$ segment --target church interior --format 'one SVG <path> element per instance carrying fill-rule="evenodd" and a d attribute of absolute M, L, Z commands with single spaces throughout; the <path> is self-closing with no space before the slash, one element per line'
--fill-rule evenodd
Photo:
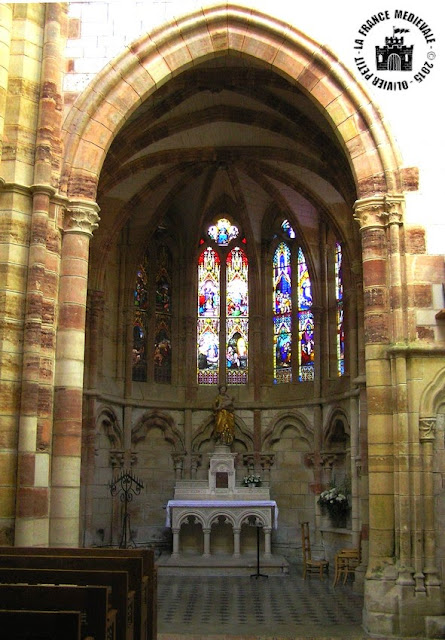
<path fill-rule="evenodd" d="M 6 548 L 73 550 L 148 549 L 160 575 L 206 575 L 217 567 L 220 575 L 248 575 L 257 551 L 266 566 L 286 580 L 291 566 L 306 571 L 302 525 L 308 523 L 312 545 L 334 569 L 340 549 L 360 549 L 352 568 L 353 590 L 364 598 L 362 628 L 381 637 L 443 637 L 445 622 L 443 583 L 444 561 L 445 394 L 444 256 L 428 254 L 423 220 L 405 224 L 406 195 L 419 189 L 418 170 L 404 165 L 384 120 L 363 89 L 332 52 L 292 26 L 243 6 L 218 3 L 160 27 L 146 28 L 80 86 L 80 43 L 91 3 L 1 3 L 2 32 L 0 206 L 1 328 L 0 575 Z M 122 501 L 111 489 L 123 477 L 135 492 Z"/>

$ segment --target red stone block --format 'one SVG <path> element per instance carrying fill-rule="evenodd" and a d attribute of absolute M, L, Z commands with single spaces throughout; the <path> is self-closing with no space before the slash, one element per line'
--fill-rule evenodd
<path fill-rule="evenodd" d="M 379 259 L 375 260 L 369 260 L 363 263 L 363 283 L 364 287 L 377 286 L 385 286 L 387 282 L 387 266 L 386 261 Z"/>
<path fill-rule="evenodd" d="M 365 342 L 374 344 L 379 343 L 389 343 L 389 339 L 388 316 L 385 314 L 373 314 L 371 315 L 365 315 L 364 323 L 365 325 Z"/>
<path fill-rule="evenodd" d="M 374 229 L 365 230 L 362 234 L 362 245 L 363 257 L 364 261 L 375 258 L 386 258 L 387 253 L 386 246 L 386 238 L 384 228 Z"/>
<path fill-rule="evenodd" d="M 81 453 L 81 424 L 79 431 L 79 435 L 75 436 L 71 435 L 53 435 L 52 451 L 54 456 L 75 456 L 80 457 Z"/>
<path fill-rule="evenodd" d="M 35 453 L 23 453 L 18 455 L 18 485 L 23 487 L 24 486 L 32 487 L 34 485 L 35 469 Z"/>
<path fill-rule="evenodd" d="M 48 516 L 49 510 L 48 489 L 44 488 L 32 488 L 20 487 L 17 491 L 17 513 L 18 517 L 40 517 L 38 518 Z"/>
<path fill-rule="evenodd" d="M 59 328 L 64 329 L 76 329 L 83 331 L 85 327 L 86 310 L 86 306 L 76 305 L 65 305 L 61 307 L 59 315 Z"/>
<path fill-rule="evenodd" d="M 416 167 L 407 167 L 401 169 L 401 174 L 403 185 L 403 191 L 417 191 L 419 188 L 419 169 Z"/>
<path fill-rule="evenodd" d="M 417 326 L 416 329 L 416 336 L 418 340 L 433 342 L 435 341 L 435 336 L 434 331 L 432 328 L 423 326 Z"/>
<path fill-rule="evenodd" d="M 421 227 L 415 228 L 407 228 L 405 235 L 405 245 L 407 253 L 416 254 L 422 254 L 426 253 L 426 244 L 425 229 Z"/>
<path fill-rule="evenodd" d="M 82 416 L 82 389 L 75 389 L 55 388 L 55 411 L 54 415 L 56 421 L 67 421 L 74 416 Z"/>

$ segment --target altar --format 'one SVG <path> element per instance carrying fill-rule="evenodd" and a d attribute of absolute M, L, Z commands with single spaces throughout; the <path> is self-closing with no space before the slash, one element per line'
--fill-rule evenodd
<path fill-rule="evenodd" d="M 165 573 L 175 573 L 175 568 L 182 571 L 187 568 L 197 573 L 221 572 L 241 575 L 252 571 L 260 548 L 247 545 L 246 540 L 254 540 L 258 545 L 261 537 L 261 564 L 271 573 L 288 573 L 288 564 L 284 557 L 272 554 L 271 533 L 278 525 L 278 508 L 276 502 L 270 499 L 270 486 L 245 486 L 236 483 L 234 460 L 237 454 L 231 453 L 229 447 L 220 444 L 211 455 L 207 480 L 190 480 L 180 479 L 176 481 L 173 499 L 169 500 L 166 507 L 166 526 L 172 529 L 173 542 L 172 553 L 169 558 L 161 558 L 158 564 L 159 569 Z M 201 545 L 198 541 L 194 553 L 181 547 L 181 536 L 188 527 L 191 532 L 190 537 L 202 540 Z M 218 548 L 218 534 L 226 540 L 231 537 L 230 550 Z"/>
<path fill-rule="evenodd" d="M 179 555 L 179 534 L 182 523 L 192 517 L 201 524 L 204 536 L 204 557 L 210 557 L 210 536 L 212 524 L 222 517 L 232 525 L 233 533 L 233 557 L 240 557 L 240 535 L 242 525 L 261 527 L 264 533 L 264 557 L 271 557 L 271 529 L 277 527 L 278 509 L 275 501 L 250 499 L 239 500 L 170 500 L 167 505 L 167 519 L 166 526 L 172 527 L 173 537 L 173 555 Z"/>

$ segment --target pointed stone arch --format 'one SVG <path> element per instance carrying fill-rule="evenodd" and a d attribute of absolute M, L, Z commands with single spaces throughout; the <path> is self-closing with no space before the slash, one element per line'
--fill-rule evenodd
<path fill-rule="evenodd" d="M 95 200 L 100 171 L 107 152 L 114 138 L 131 113 L 162 85 L 174 76 L 207 59 L 230 55 L 258 59 L 304 91 L 329 122 L 348 158 L 359 198 L 365 198 L 376 193 L 399 193 L 403 188 L 399 154 L 380 114 L 367 93 L 328 47 L 321 45 L 288 24 L 252 9 L 220 2 L 215 6 L 194 12 L 139 38 L 108 64 L 76 100 L 64 124 L 63 133 L 65 153 L 59 190 L 71 199 Z"/>
<path fill-rule="evenodd" d="M 122 429 L 115 412 L 111 407 L 104 406 L 99 409 L 97 416 L 96 424 L 98 429 L 102 429 L 108 440 L 112 449 L 122 449 L 124 446 Z"/>
<path fill-rule="evenodd" d="M 263 443 L 263 450 L 267 451 L 272 449 L 274 443 L 280 440 L 285 429 L 291 426 L 297 431 L 301 440 L 306 443 L 310 451 L 313 447 L 314 441 L 314 435 L 309 423 L 305 415 L 298 411 L 286 411 L 281 413 L 273 419 L 269 427 L 264 434 Z"/>
<path fill-rule="evenodd" d="M 438 372 L 433 380 L 425 389 L 422 394 L 420 401 L 420 418 L 423 419 L 429 418 L 434 416 L 438 413 L 439 409 L 445 405 L 445 367 Z"/>
<path fill-rule="evenodd" d="M 346 412 L 338 407 L 334 407 L 328 416 L 326 423 L 326 427 L 323 434 L 323 448 L 330 448 L 335 441 L 341 436 L 340 431 L 342 430 L 348 441 L 350 440 L 350 424 Z"/>
<path fill-rule="evenodd" d="M 132 443 L 136 445 L 140 442 L 146 439 L 147 435 L 152 428 L 157 428 L 162 431 L 165 441 L 172 445 L 175 452 L 185 453 L 184 443 L 181 435 L 179 431 L 176 427 L 173 418 L 165 413 L 157 410 L 153 410 L 145 413 L 141 416 L 132 429 L 131 438 Z"/>

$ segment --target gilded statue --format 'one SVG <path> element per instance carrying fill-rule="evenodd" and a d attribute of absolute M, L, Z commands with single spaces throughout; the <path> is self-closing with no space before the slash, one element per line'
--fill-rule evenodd
<path fill-rule="evenodd" d="M 226 385 L 223 384 L 219 386 L 219 392 L 213 403 L 213 407 L 215 418 L 214 436 L 218 444 L 231 445 L 234 439 L 235 422 L 234 417 L 234 408 L 233 399 L 228 395 Z"/>

